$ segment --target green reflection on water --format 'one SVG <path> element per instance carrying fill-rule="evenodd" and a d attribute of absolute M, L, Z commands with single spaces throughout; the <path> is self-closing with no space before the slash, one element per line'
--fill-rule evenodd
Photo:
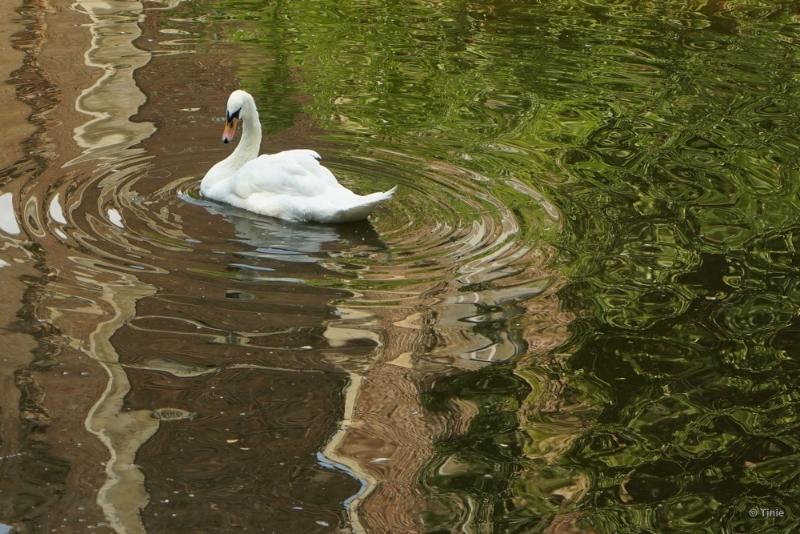
<path fill-rule="evenodd" d="M 204 3 L 228 41 L 240 42 L 252 57 L 240 60 L 243 84 L 268 104 L 263 121 L 273 132 L 294 123 L 298 112 L 308 113 L 327 138 L 356 153 L 387 147 L 421 159 L 443 161 L 488 178 L 485 191 L 515 209 L 521 241 L 551 243 L 561 251 L 553 267 L 568 280 L 559 294 L 562 309 L 575 315 L 568 340 L 538 365 L 498 366 L 438 378 L 425 397 L 430 411 L 445 410 L 454 398 L 477 404 L 478 413 L 466 434 L 443 440 L 422 481 L 433 499 L 427 522 L 433 530 L 468 521 L 478 531 L 536 531 L 563 520 L 604 532 L 717 531 L 789 532 L 800 527 L 798 351 L 800 288 L 798 179 L 800 79 L 800 10 L 794 2 L 727 1 L 585 2 L 254 2 L 227 0 Z M 506 184 L 510 176 L 544 191 L 564 216 L 561 233 L 545 232 L 528 198 Z M 784 509 L 788 518 L 751 520 L 745 512 L 754 505 Z M 468 204 L 452 207 L 461 223 L 475 216 Z M 542 401 L 551 388 L 559 389 L 556 408 Z"/>

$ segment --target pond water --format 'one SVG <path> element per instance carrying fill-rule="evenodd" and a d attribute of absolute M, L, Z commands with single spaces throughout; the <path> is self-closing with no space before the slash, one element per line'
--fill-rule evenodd
<path fill-rule="evenodd" d="M 800 9 L 795 1 L 475 1 L 409 2 L 237 0 L 29 0 L 2 8 L 2 101 L 7 121 L 0 164 L 0 531 L 39 532 L 596 532 L 792 532 L 800 529 L 800 198 Z M 220 140 L 227 94 L 239 86 L 255 95 L 265 133 L 263 152 L 313 147 L 344 184 L 363 193 L 399 186 L 396 197 L 363 223 L 344 225 L 291 224 L 242 212 L 201 198 L 198 183 L 208 168 L 231 151 Z"/>

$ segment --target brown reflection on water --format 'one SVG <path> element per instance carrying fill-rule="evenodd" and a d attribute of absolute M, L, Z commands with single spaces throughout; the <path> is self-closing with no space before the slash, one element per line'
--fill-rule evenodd
<path fill-rule="evenodd" d="M 560 281 L 544 268 L 549 257 L 542 251 L 513 240 L 519 229 L 511 213 L 500 205 L 476 223 L 444 241 L 470 259 L 462 262 L 453 261 L 453 253 L 439 257 L 441 251 L 432 252 L 423 262 L 401 259 L 406 250 L 418 255 L 421 242 L 433 238 L 415 233 L 396 232 L 387 239 L 396 256 L 373 258 L 372 267 L 358 272 L 361 280 L 407 280 L 412 282 L 397 290 L 358 291 L 343 314 L 351 324 L 360 321 L 362 328 L 379 333 L 380 344 L 366 367 L 344 364 L 352 371 L 344 425 L 325 450 L 327 457 L 347 466 L 369 485 L 351 504 L 351 521 L 369 532 L 425 532 L 425 514 L 438 512 L 439 502 L 431 502 L 430 488 L 420 486 L 421 473 L 434 458 L 436 443 L 467 432 L 479 408 L 472 402 L 455 399 L 444 414 L 427 411 L 422 401 L 430 384 L 440 377 L 517 359 L 524 352 L 527 360 L 540 358 L 565 339 L 567 317 L 561 317 L 555 293 Z M 480 310 L 487 306 L 506 307 L 525 306 L 521 338 L 513 339 L 510 331 L 504 329 L 490 339 L 472 328 L 487 319 Z M 462 502 L 465 517 L 449 526 L 454 529 L 469 529 L 481 519 L 470 515 L 476 503 Z M 435 172 L 456 181 L 463 179 L 463 171 L 439 162 L 434 164 Z M 331 324 L 329 337 L 358 335 Z M 530 377 L 538 388 L 551 386 L 548 377 Z M 531 199 L 543 200 L 531 190 Z M 556 217 L 549 224 L 559 224 Z"/>
<path fill-rule="evenodd" d="M 18 241 L 19 224 L 11 207 L 15 193 L 4 188 L 0 197 L 0 228 L 5 238 L 1 248 L 0 270 L 4 281 L 0 287 L 0 335 L 6 349 L 0 357 L 0 455 L 0 472 L 5 480 L 9 472 L 9 465 L 18 453 L 23 438 L 19 424 L 19 392 L 15 383 L 15 372 L 29 363 L 36 342 L 31 336 L 12 327 L 24 295 L 25 286 L 21 281 L 21 277 L 34 275 L 36 271 L 25 265 L 30 256 Z M 0 164 L 4 168 L 16 161 L 23 155 L 22 143 L 30 134 L 31 127 L 27 125 L 10 131 L 0 139 Z M 23 124 L 31 109 L 17 100 L 14 85 L 4 84 L 0 86 L 0 101 L 12 124 Z M 0 42 L 10 43 L 13 35 L 23 30 L 23 25 L 17 18 L 15 2 L 7 2 L 0 5 Z M 23 51 L 12 49 L 0 55 L 0 76 L 5 81 L 20 67 L 24 56 Z M 3 501 L 0 507 L 0 519 L 10 516 L 11 503 Z"/>
<path fill-rule="evenodd" d="M 359 530 L 366 528 L 370 531 L 416 532 L 422 529 L 420 512 L 424 507 L 424 499 L 416 481 L 420 470 L 432 453 L 433 428 L 425 416 L 420 400 L 419 375 L 413 370 L 412 353 L 419 350 L 423 335 L 418 327 L 397 326 L 409 317 L 403 315 L 403 310 L 376 310 L 373 328 L 382 332 L 382 344 L 372 365 L 361 373 L 357 371 L 352 372 L 348 390 L 344 422 L 341 429 L 328 444 L 325 453 L 330 459 L 348 467 L 367 483 L 366 489 L 349 505 L 351 523 Z"/>
<path fill-rule="evenodd" d="M 136 319 L 116 334 L 115 345 L 127 348 L 124 360 L 135 388 L 126 401 L 133 409 L 166 406 L 191 413 L 189 419 L 163 424 L 159 433 L 141 449 L 137 461 L 146 474 L 152 502 L 144 514 L 145 524 L 154 532 L 180 529 L 220 531 L 240 530 L 294 532 L 329 531 L 344 523 L 342 503 L 358 491 L 359 483 L 350 476 L 320 464 L 317 455 L 341 418 L 346 374 L 330 363 L 341 351 L 331 350 L 323 334 L 326 322 L 335 316 L 330 301 L 345 294 L 308 284 L 326 275 L 316 259 L 328 248 L 350 247 L 354 243 L 376 243 L 376 236 L 368 226 L 328 227 L 289 225 L 202 203 L 177 202 L 177 191 L 171 189 L 163 196 L 197 250 L 169 256 L 170 276 L 141 275 L 159 285 L 159 293 L 140 302 Z M 220 114 L 233 80 L 231 51 L 210 51 L 203 54 L 183 53 L 172 32 L 164 34 L 158 21 L 148 19 L 140 46 L 154 52 L 152 64 L 137 73 L 137 81 L 156 105 L 144 107 L 141 117 L 159 122 L 159 131 L 143 145 L 162 163 L 136 186 L 140 194 L 161 199 L 162 190 L 176 183 L 189 190 L 212 163 L 224 157 L 230 149 L 219 142 L 219 124 L 212 119 Z M 303 122 L 269 142 L 296 146 L 304 142 Z M 194 72 L 189 86 L 169 72 Z M 365 354 L 370 346 L 343 349 L 345 353 Z M 159 243 L 163 247 L 186 246 L 184 242 Z M 161 229 L 175 223 L 167 219 Z"/>
<path fill-rule="evenodd" d="M 309 531 L 334 529 L 340 522 L 341 503 L 359 487 L 349 476 L 319 465 L 316 456 L 339 416 L 345 376 L 314 356 L 324 348 L 323 322 L 330 314 L 330 294 L 290 280 L 319 277 L 322 270 L 308 260 L 256 291 L 223 275 L 234 268 L 229 255 L 211 253 L 211 262 L 198 261 L 182 228 L 190 228 L 247 264 L 246 254 L 261 246 L 259 221 L 235 215 L 231 225 L 223 214 L 179 200 L 175 190 L 160 194 L 172 167 L 196 174 L 209 163 L 186 154 L 170 161 L 177 139 L 191 140 L 198 126 L 167 99 L 132 122 L 145 98 L 133 79 L 134 70 L 148 62 L 152 51 L 132 46 L 139 35 L 140 2 L 86 2 L 55 2 L 46 27 L 55 33 L 45 39 L 33 32 L 25 36 L 29 57 L 17 87 L 54 96 L 34 135 L 4 153 L 36 152 L 5 168 L 3 186 L 3 290 L 9 298 L 2 317 L 11 331 L 3 340 L 15 349 L 3 362 L 3 379 L 9 386 L 2 398 L 3 487 L 0 519 L 23 530 L 176 531 L 177 525 L 198 530 L 261 529 L 266 523 L 279 530 Z M 272 227 L 289 244 L 311 238 L 310 255 L 346 235 L 361 242 L 375 239 L 367 227 L 342 231 Z M 229 75 L 223 62 L 209 73 L 209 102 L 223 102 L 229 88 L 210 81 L 212 77 Z M 151 78 L 141 76 L 142 86 L 162 89 L 174 82 L 172 64 Z M 209 120 L 197 146 L 208 147 L 218 140 L 218 126 Z M 31 27 L 42 29 L 42 5 L 31 7 Z M 162 131 L 142 145 L 157 130 L 144 117 L 149 113 L 162 123 Z M 150 161 L 152 155 L 164 156 L 163 174 Z M 85 49 L 88 69 L 77 68 Z M 36 75 L 42 75 L 36 86 L 26 85 Z M 88 33 L 73 31 L 88 24 Z"/>
<path fill-rule="evenodd" d="M 16 98 L 16 87 L 11 84 L 0 84 L 0 101 L 4 106 L 4 116 L 8 124 L 13 124 L 15 128 L 7 128 L 0 140 L 0 165 L 4 168 L 21 159 L 23 152 L 22 142 L 31 135 L 33 128 L 26 120 L 31 110 Z M 16 33 L 21 40 L 20 32 L 24 31 L 23 21 L 17 11 L 22 2 L 9 1 L 2 3 L 0 21 L 0 42 L 10 45 Z M 6 45 L 0 57 L 0 79 L 9 80 L 14 72 L 21 68 L 24 58 L 24 51 Z"/>
<path fill-rule="evenodd" d="M 48 288 L 60 277 L 57 265 L 48 260 L 56 240 L 44 231 L 47 190 L 64 180 L 59 164 L 76 155 L 70 129 L 50 128 L 55 124 L 77 124 L 83 120 L 70 105 L 76 87 L 91 84 L 93 75 L 70 58 L 70 69 L 51 70 L 51 65 L 64 65 L 62 55 L 71 58 L 89 45 L 85 36 L 72 30 L 84 20 L 71 12 L 48 12 L 44 3 L 30 1 L 19 6 L 4 2 L 2 21 L 18 25 L 10 41 L 25 55 L 9 79 L 17 98 L 3 91 L 2 107 L 13 117 L 29 114 L 29 122 L 12 123 L 4 133 L 4 159 L 0 177 L 0 198 L 7 198 L 2 217 L 2 259 L 10 264 L 1 270 L 3 292 L 8 292 L 2 304 L 3 381 L 4 393 L 0 399 L 2 460 L 0 464 L 0 521 L 23 526 L 35 524 L 42 530 L 99 521 L 102 515 L 84 506 L 77 510 L 73 503 L 93 502 L 95 491 L 86 489 L 86 482 L 97 481 L 95 456 L 99 444 L 90 443 L 82 429 L 83 418 L 90 407 L 90 398 L 83 395 L 99 394 L 100 381 L 91 375 L 80 376 L 87 368 L 76 359 L 67 364 L 56 360 L 63 347 L 54 324 L 42 319 Z M 4 49 L 3 58 L 16 61 L 20 56 Z M 45 29 L 61 39 L 47 39 Z M 10 9 L 18 9 L 19 17 L 11 17 Z"/>

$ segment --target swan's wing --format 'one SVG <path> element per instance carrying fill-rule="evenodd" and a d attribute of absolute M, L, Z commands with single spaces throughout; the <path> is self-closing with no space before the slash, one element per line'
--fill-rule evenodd
<path fill-rule="evenodd" d="M 218 197 L 214 197 L 240 208 L 270 216 L 293 221 L 342 222 L 364 219 L 378 204 L 391 198 L 395 190 L 367 195 L 358 195 L 339 184 L 333 174 L 319 163 L 317 153 L 310 150 L 291 150 L 275 154 L 261 156 L 243 165 L 230 180 L 230 188 Z"/>
<path fill-rule="evenodd" d="M 319 155 L 311 150 L 291 150 L 269 155 L 263 155 L 250 161 L 240 168 L 232 179 L 232 192 L 243 199 L 257 193 L 267 193 L 279 195 L 288 195 L 304 197 L 311 197 L 323 194 L 326 189 L 338 186 L 338 182 L 331 172 L 319 163 Z"/>

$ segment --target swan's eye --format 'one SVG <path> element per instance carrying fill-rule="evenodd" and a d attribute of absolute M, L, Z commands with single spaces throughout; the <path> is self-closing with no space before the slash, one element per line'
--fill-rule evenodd
<path fill-rule="evenodd" d="M 232 113 L 226 111 L 227 118 L 227 122 L 231 122 L 232 120 L 236 118 L 236 119 L 240 118 L 240 114 L 241 108 L 239 108 L 239 109 Z"/>

